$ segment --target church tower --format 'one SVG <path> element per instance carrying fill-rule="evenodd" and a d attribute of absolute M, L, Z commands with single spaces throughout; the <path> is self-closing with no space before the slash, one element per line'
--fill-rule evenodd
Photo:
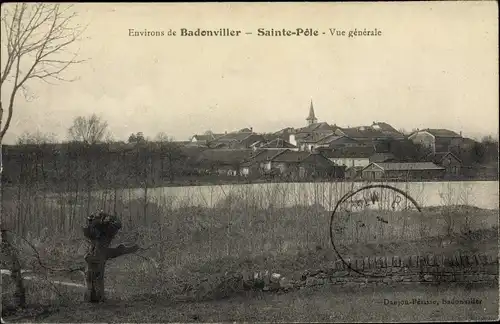
<path fill-rule="evenodd" d="M 311 98 L 309 113 L 308 117 L 306 118 L 307 124 L 308 125 L 314 124 L 317 123 L 317 119 L 315 115 L 314 110 L 312 99 Z"/>

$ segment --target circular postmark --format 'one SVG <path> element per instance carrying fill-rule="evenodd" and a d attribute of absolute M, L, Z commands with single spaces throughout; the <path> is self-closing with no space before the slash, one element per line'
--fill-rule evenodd
<path fill-rule="evenodd" d="M 345 194 L 337 203 L 331 216 L 330 225 L 330 237 L 331 243 L 337 255 L 347 268 L 362 275 L 369 276 L 378 276 L 372 273 L 366 273 L 361 269 L 352 267 L 346 260 L 376 256 L 397 255 L 412 253 L 412 243 L 424 237 L 420 206 L 409 194 L 402 190 L 388 185 L 380 184 L 374 185 L 368 185 Z"/>

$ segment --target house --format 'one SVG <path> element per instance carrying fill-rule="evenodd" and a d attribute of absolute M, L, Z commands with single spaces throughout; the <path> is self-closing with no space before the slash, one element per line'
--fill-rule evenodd
<path fill-rule="evenodd" d="M 478 142 L 470 138 L 466 138 L 466 137 L 461 139 L 460 150 L 468 151 L 469 150 L 473 149 L 474 147 Z"/>
<path fill-rule="evenodd" d="M 370 162 L 369 158 L 375 153 L 374 147 L 352 147 L 333 151 L 323 151 L 320 153 L 337 165 L 341 166 L 345 166 L 346 168 L 355 167 L 366 167 Z"/>
<path fill-rule="evenodd" d="M 261 144 L 264 144 L 272 141 L 278 139 L 280 139 L 288 142 L 294 146 L 297 144 L 293 135 L 296 133 L 296 129 L 289 127 L 288 127 L 273 133 L 261 134 L 265 138 L 264 139 Z"/>
<path fill-rule="evenodd" d="M 373 140 L 394 139 L 404 139 L 404 135 L 396 131 L 392 131 L 393 128 L 389 125 L 385 123 L 381 123 L 375 124 L 368 126 L 360 126 L 356 127 L 340 128 L 336 129 L 335 135 L 343 136 L 347 136 L 354 139 L 359 140 L 368 140 L 375 141 Z"/>
<path fill-rule="evenodd" d="M 373 146 L 363 141 L 356 140 L 344 135 L 331 134 L 326 136 L 315 142 L 312 146 L 313 150 L 322 151 L 333 150 L 337 150 L 345 148 L 362 147 Z"/>
<path fill-rule="evenodd" d="M 271 165 L 271 169 L 277 169 L 282 176 L 295 179 L 300 178 L 311 178 L 320 177 L 324 178 L 329 177 L 343 177 L 345 169 L 336 165 L 324 156 L 320 154 L 301 151 L 292 151 L 288 150 L 278 155 L 277 155 L 270 159 Z"/>
<path fill-rule="evenodd" d="M 449 151 L 462 160 L 462 164 L 470 164 L 470 160 L 469 162 L 467 158 L 468 154 L 470 157 L 470 152 L 472 152 L 476 150 L 481 144 L 473 139 L 464 137 L 460 139 L 460 141 L 459 145 L 450 145 L 449 147 Z M 458 142 L 458 139 L 454 141 Z M 457 143 L 452 143 L 455 144 Z"/>
<path fill-rule="evenodd" d="M 285 128 L 273 133 L 262 134 L 264 137 L 265 141 L 271 141 L 278 138 L 288 141 L 289 141 L 290 138 L 290 134 L 295 134 L 296 132 L 296 130 L 295 129 L 291 127 L 286 127 L 288 128 Z"/>
<path fill-rule="evenodd" d="M 299 151 L 306 151 L 313 152 L 316 146 L 316 143 L 325 137 L 325 135 L 316 133 L 300 133 L 295 135 L 295 139 L 296 145 L 299 149 Z"/>
<path fill-rule="evenodd" d="M 300 128 L 295 131 L 296 134 L 316 134 L 325 136 L 328 135 L 335 133 L 335 131 L 339 128 L 335 125 L 329 125 L 328 123 L 324 122 L 318 122 L 320 123 L 316 123 L 310 124 L 305 127 Z"/>
<path fill-rule="evenodd" d="M 345 175 L 345 167 L 337 165 L 328 159 L 324 155 L 317 153 L 311 153 L 307 156 L 298 162 L 298 172 L 299 178 L 330 178 L 343 179 Z M 278 159 L 282 158 L 282 156 L 279 156 Z"/>
<path fill-rule="evenodd" d="M 280 173 L 282 174 L 289 170 L 293 167 L 298 166 L 298 163 L 308 157 L 311 153 L 310 152 L 298 151 L 300 152 L 287 150 L 280 154 L 273 157 L 270 161 L 270 165 L 271 169 L 279 169 Z"/>
<path fill-rule="evenodd" d="M 225 134 L 219 134 L 207 133 L 209 134 L 199 135 L 193 135 L 190 140 L 191 145 L 192 144 L 201 145 L 207 145 L 209 142 L 214 140 L 224 135 Z"/>
<path fill-rule="evenodd" d="M 201 152 L 196 160 L 196 167 L 209 173 L 216 173 L 220 175 L 239 175 L 241 170 L 241 165 L 245 162 L 250 160 L 253 156 L 255 154 L 253 150 L 247 149 L 206 149 Z"/>
<path fill-rule="evenodd" d="M 390 125 L 384 122 L 373 122 L 373 124 L 369 126 L 350 127 L 344 128 L 339 128 L 335 130 L 335 135 L 340 136 L 345 136 L 353 140 L 357 141 L 358 145 L 371 146 L 380 146 L 379 143 L 384 143 L 390 141 L 403 141 L 405 138 L 404 134 L 401 133 L 396 130 Z M 388 151 L 388 149 L 384 149 L 383 151 Z M 387 144 L 385 146 L 389 147 Z"/>
<path fill-rule="evenodd" d="M 409 135 L 408 138 L 414 143 L 422 146 L 429 149 L 431 153 L 442 152 L 447 152 L 453 150 L 461 146 L 462 140 L 462 136 L 450 130 L 444 129 L 428 129 L 418 130 Z"/>
<path fill-rule="evenodd" d="M 422 157 L 423 152 L 426 156 L 429 152 L 424 152 L 415 144 L 411 140 L 405 139 L 401 140 L 391 139 L 383 140 L 376 141 L 374 146 L 377 153 L 390 153 L 394 155 L 395 159 L 401 162 L 415 162 L 419 161 Z"/>
<path fill-rule="evenodd" d="M 361 173 L 364 167 L 356 166 L 352 167 L 350 167 L 345 170 L 345 178 L 350 180 L 354 180 L 360 178 L 361 178 Z"/>
<path fill-rule="evenodd" d="M 259 150 L 261 146 L 265 145 L 267 143 L 264 139 L 264 141 L 258 141 L 251 144 L 249 148 L 255 151 Z"/>
<path fill-rule="evenodd" d="M 389 124 L 384 122 L 373 122 L 371 126 L 370 127 L 375 130 L 380 132 L 390 138 L 398 140 L 402 140 L 405 139 L 405 135 L 401 132 L 397 130 Z"/>
<path fill-rule="evenodd" d="M 444 167 L 446 172 L 446 175 L 451 176 L 456 176 L 460 175 L 461 171 L 462 162 L 457 156 L 450 152 L 441 152 L 437 153 L 432 153 L 427 156 L 426 161 L 435 163 L 437 165 Z"/>
<path fill-rule="evenodd" d="M 396 158 L 395 158 L 394 154 L 390 153 L 376 153 L 369 157 L 370 164 L 372 162 L 378 163 L 387 162 L 396 162 Z"/>
<path fill-rule="evenodd" d="M 240 149 L 247 149 L 257 142 L 265 140 L 263 135 L 258 134 L 254 133 L 249 129 L 245 128 L 237 132 L 228 133 L 221 136 L 209 142 L 208 145 L 212 148 Z"/>
<path fill-rule="evenodd" d="M 395 162 L 397 163 L 371 163 L 362 170 L 362 178 L 366 180 L 403 180 L 414 179 L 423 180 L 438 179 L 443 178 L 446 169 L 431 162 L 425 162 L 403 163 Z"/>
<path fill-rule="evenodd" d="M 280 138 L 277 138 L 273 140 L 266 143 L 261 143 L 263 144 L 259 146 L 260 149 L 273 150 L 289 149 L 293 151 L 298 151 L 298 147 L 292 144 L 287 141 Z"/>
<path fill-rule="evenodd" d="M 334 134 L 336 126 L 332 126 L 326 123 L 316 123 L 303 128 L 298 129 L 295 134 L 290 134 L 289 142 L 299 147 L 299 150 L 304 151 L 312 151 L 318 141 L 330 135 Z"/>
<path fill-rule="evenodd" d="M 234 148 L 244 149 L 251 148 L 253 144 L 264 141 L 264 137 L 262 135 L 254 133 L 250 133 L 249 135 L 242 140 L 237 143 L 238 144 L 233 145 Z"/>
<path fill-rule="evenodd" d="M 271 160 L 276 156 L 287 151 L 287 149 L 267 150 L 258 149 L 255 153 L 250 159 L 241 164 L 241 174 L 245 176 L 256 174 L 262 174 L 270 171 L 272 167 L 271 164 Z"/>

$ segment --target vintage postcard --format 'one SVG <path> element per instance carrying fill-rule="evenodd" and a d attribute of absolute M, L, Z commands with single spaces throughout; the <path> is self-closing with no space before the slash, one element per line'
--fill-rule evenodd
<path fill-rule="evenodd" d="M 498 115 L 499 111 L 498 4 L 492 1 L 436 1 L 428 2 L 244 3 L 9 3 L 1 5 L 1 99 L 0 122 L 2 322 L 205 322 L 400 322 L 491 321 L 499 319 L 499 212 Z"/>

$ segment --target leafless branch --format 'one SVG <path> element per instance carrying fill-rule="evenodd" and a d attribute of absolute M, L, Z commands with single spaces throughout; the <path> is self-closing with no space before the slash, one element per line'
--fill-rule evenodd
<path fill-rule="evenodd" d="M 57 142 L 57 138 L 56 134 L 52 133 L 43 133 L 39 131 L 35 131 L 37 132 L 25 132 L 21 134 L 17 141 L 17 144 L 21 145 L 26 144 L 31 144 L 40 145 L 44 144 L 55 143 Z"/>
<path fill-rule="evenodd" d="M 5 41 L 2 41 L 2 46 L 5 46 L 6 54 L 2 59 L 2 67 L 0 71 L 0 86 L 3 93 L 6 83 L 11 83 L 6 107 L 7 115 L 4 123 L 4 105 L 0 100 L 0 142 L 1 142 L 11 122 L 16 95 L 19 89 L 23 89 L 26 82 L 31 79 L 38 79 L 50 84 L 54 81 L 72 82 L 76 79 L 63 77 L 63 73 L 71 66 L 85 61 L 77 59 L 78 53 L 72 50 L 73 44 L 80 40 L 86 28 L 74 23 L 77 16 L 72 10 L 72 6 L 42 3 L 17 3 L 9 6 L 2 6 L 2 13 L 1 22 Z"/>
<path fill-rule="evenodd" d="M 69 135 L 71 139 L 76 141 L 83 142 L 90 145 L 101 142 L 105 139 L 107 132 L 108 124 L 95 114 L 85 117 L 80 116 L 74 119 L 73 124 L 69 130 Z"/>
<path fill-rule="evenodd" d="M 85 266 L 86 265 L 82 264 L 67 268 L 52 268 L 43 263 L 43 262 L 36 247 L 28 240 L 22 236 L 16 233 L 9 230 L 4 229 L 4 231 L 7 231 L 13 234 L 24 242 L 33 250 L 36 260 L 40 267 L 48 271 L 57 272 L 66 272 L 83 271 L 85 270 Z"/>

